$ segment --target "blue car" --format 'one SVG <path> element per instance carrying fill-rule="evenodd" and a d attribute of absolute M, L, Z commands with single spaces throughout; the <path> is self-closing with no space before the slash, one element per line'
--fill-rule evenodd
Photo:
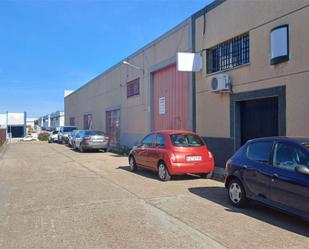
<path fill-rule="evenodd" d="M 269 137 L 250 140 L 244 145 L 227 161 L 225 171 L 225 186 L 228 191 L 228 196 L 232 204 L 237 207 L 244 207 L 249 199 L 255 200 L 270 206 L 301 217 L 309 222 L 309 139 L 278 137 Z"/>

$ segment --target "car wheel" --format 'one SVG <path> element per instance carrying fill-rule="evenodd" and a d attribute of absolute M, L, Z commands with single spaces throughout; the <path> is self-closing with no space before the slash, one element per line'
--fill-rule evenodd
<path fill-rule="evenodd" d="M 84 148 L 81 146 L 79 146 L 79 150 L 81 153 L 85 152 Z"/>
<path fill-rule="evenodd" d="M 130 171 L 132 171 L 132 172 L 137 170 L 137 168 L 135 160 L 133 156 L 130 156 L 129 159 Z"/>
<path fill-rule="evenodd" d="M 171 176 L 168 171 L 167 168 L 163 162 L 160 162 L 158 169 L 158 175 L 160 180 L 163 181 L 169 181 L 171 178 Z"/>
<path fill-rule="evenodd" d="M 242 184 L 238 179 L 234 178 L 235 179 L 231 179 L 231 180 L 228 187 L 228 195 L 231 202 L 233 206 L 238 207 L 243 207 L 246 205 L 247 201 L 246 194 L 244 188 Z"/>
<path fill-rule="evenodd" d="M 102 150 L 104 151 L 103 152 L 107 153 L 105 152 L 107 152 L 107 148 L 106 148 Z"/>
<path fill-rule="evenodd" d="M 213 171 L 210 172 L 201 174 L 200 175 L 201 178 L 210 179 L 213 177 Z"/>

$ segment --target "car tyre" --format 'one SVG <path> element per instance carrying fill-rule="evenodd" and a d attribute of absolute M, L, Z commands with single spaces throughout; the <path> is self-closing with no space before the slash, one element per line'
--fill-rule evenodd
<path fill-rule="evenodd" d="M 210 172 L 201 174 L 200 173 L 200 177 L 206 179 L 211 179 L 213 176 L 213 171 Z"/>
<path fill-rule="evenodd" d="M 129 159 L 130 171 L 132 171 L 133 172 L 137 170 L 137 166 L 135 160 L 136 159 L 132 156 L 130 156 Z"/>
<path fill-rule="evenodd" d="M 231 202 L 233 206 L 241 208 L 241 207 L 245 207 L 247 203 L 247 199 L 246 195 L 245 190 L 242 184 L 238 179 L 234 178 L 232 178 L 229 183 L 228 188 L 228 193 L 229 199 Z"/>
<path fill-rule="evenodd" d="M 79 146 L 79 150 L 81 153 L 85 152 L 84 148 L 81 146 Z"/>
<path fill-rule="evenodd" d="M 103 149 L 103 152 L 106 153 L 107 152 L 107 148 Z"/>
<path fill-rule="evenodd" d="M 171 179 L 171 175 L 170 175 L 166 166 L 164 163 L 165 162 L 160 162 L 158 168 L 158 175 L 160 180 L 163 181 L 169 181 Z"/>

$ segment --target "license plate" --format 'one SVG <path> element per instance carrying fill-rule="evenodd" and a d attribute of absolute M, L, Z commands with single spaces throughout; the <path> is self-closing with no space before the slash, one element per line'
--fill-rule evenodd
<path fill-rule="evenodd" d="M 94 142 L 103 142 L 103 140 L 94 140 Z"/>
<path fill-rule="evenodd" d="M 202 157 L 200 156 L 187 156 L 186 159 L 186 161 L 201 161 L 202 159 Z"/>

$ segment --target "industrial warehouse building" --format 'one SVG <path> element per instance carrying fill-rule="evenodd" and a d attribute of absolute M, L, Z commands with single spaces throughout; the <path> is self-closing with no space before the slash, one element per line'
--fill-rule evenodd
<path fill-rule="evenodd" d="M 106 131 L 114 144 L 119 144 L 131 146 L 138 142 L 151 130 L 155 130 L 167 128 L 184 129 L 193 129 L 192 94 L 193 89 L 190 74 L 185 72 L 178 72 L 176 68 L 176 53 L 180 51 L 192 51 L 191 26 L 191 19 L 188 19 L 167 33 L 138 51 L 124 60 L 137 67 L 133 67 L 121 62 L 97 77 L 76 91 L 65 97 L 65 123 L 68 125 L 75 125 L 82 129 L 97 129 Z"/>
<path fill-rule="evenodd" d="M 228 157 L 248 139 L 265 136 L 309 136 L 308 124 L 309 120 L 307 94 L 309 90 L 309 51 L 307 47 L 309 40 L 309 4 L 309 0 L 287 1 L 247 1 L 217 0 L 196 13 L 173 29 L 127 58 L 127 64 L 120 63 L 114 66 L 65 98 L 65 123 L 86 129 L 90 128 L 104 130 L 111 136 L 113 143 L 130 146 L 137 142 L 150 131 L 162 129 L 182 129 L 193 130 L 204 137 L 209 147 L 215 155 L 217 166 L 222 167 Z M 193 52 L 203 60 L 201 70 L 197 72 L 183 72 L 177 70 L 177 52 Z"/>
<path fill-rule="evenodd" d="M 13 138 L 20 138 L 25 136 L 27 131 L 27 122 L 26 124 L 27 117 L 26 112 L 18 113 L 7 112 L 7 113 L 0 114 L 0 128 L 2 129 L 6 129 L 6 133 L 8 137 Z"/>
<path fill-rule="evenodd" d="M 64 112 L 62 111 L 57 111 L 46 115 L 39 118 L 38 119 L 38 126 L 39 126 L 44 130 L 50 131 L 55 130 L 61 126 L 64 126 Z"/>

